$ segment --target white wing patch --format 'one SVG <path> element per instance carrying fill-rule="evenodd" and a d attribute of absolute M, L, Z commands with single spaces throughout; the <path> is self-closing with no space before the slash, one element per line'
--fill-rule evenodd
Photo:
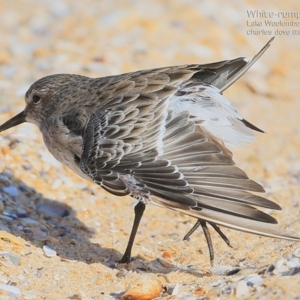
<path fill-rule="evenodd" d="M 189 111 L 192 120 L 204 127 L 214 136 L 219 140 L 229 144 L 236 145 L 248 143 L 254 141 L 255 139 L 251 129 L 245 126 L 242 121 L 243 119 L 232 106 L 228 100 L 221 94 L 219 89 L 213 86 L 207 85 L 191 85 L 187 84 L 186 87 L 181 88 L 179 94 L 175 94 L 170 101 L 170 105 L 174 112 L 178 113 L 185 110 Z"/>

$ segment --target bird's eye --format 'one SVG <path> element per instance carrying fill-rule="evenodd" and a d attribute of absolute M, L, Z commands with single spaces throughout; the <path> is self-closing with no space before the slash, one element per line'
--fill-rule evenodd
<path fill-rule="evenodd" d="M 41 99 L 42 98 L 38 95 L 33 95 L 32 98 L 32 102 L 35 104 L 39 103 Z"/>

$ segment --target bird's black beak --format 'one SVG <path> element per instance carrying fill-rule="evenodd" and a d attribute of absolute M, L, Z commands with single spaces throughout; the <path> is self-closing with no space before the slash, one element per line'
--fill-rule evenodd
<path fill-rule="evenodd" d="M 18 125 L 22 123 L 26 122 L 26 115 L 24 111 L 23 111 L 17 115 L 13 117 L 9 120 L 0 126 L 0 132 L 1 132 L 10 128 Z"/>

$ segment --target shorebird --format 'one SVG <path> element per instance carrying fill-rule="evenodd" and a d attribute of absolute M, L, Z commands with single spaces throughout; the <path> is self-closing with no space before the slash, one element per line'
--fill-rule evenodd
<path fill-rule="evenodd" d="M 249 178 L 233 161 L 231 151 L 227 148 L 226 144 L 240 144 L 254 140 L 253 131 L 262 131 L 239 115 L 227 99 L 223 96 L 223 92 L 247 71 L 261 56 L 271 44 L 273 38 L 251 59 L 239 58 L 201 65 L 197 64 L 159 68 L 100 78 L 91 78 L 78 75 L 60 74 L 47 76 L 33 83 L 25 95 L 26 107 L 22 112 L 0 126 L 0 132 L 25 122 L 34 123 L 39 127 L 46 145 L 55 158 L 82 177 L 97 184 L 109 192 L 119 197 L 129 195 L 139 201 L 135 207 L 135 218 L 126 250 L 120 262 L 129 262 L 136 233 L 146 205 L 150 203 L 184 213 L 197 219 L 196 224 L 186 235 L 185 240 L 201 225 L 208 244 L 211 263 L 214 258 L 213 246 L 207 224 L 211 225 L 229 246 L 229 241 L 220 229 L 219 225 L 242 231 L 270 237 L 299 241 L 299 237 L 291 235 L 277 228 L 275 218 L 255 207 L 281 210 L 280 206 L 274 202 L 250 192 L 264 192 L 263 187 Z"/>

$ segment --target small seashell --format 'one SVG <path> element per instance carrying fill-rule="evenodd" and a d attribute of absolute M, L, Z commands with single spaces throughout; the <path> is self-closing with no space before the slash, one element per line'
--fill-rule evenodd
<path fill-rule="evenodd" d="M 4 284 L 0 284 L 0 290 L 6 291 L 11 293 L 14 294 L 19 295 L 21 294 L 20 289 L 15 286 Z"/>
<path fill-rule="evenodd" d="M 282 258 L 278 260 L 275 265 L 275 269 L 279 269 L 284 265 L 286 265 L 287 261 L 286 259 Z"/>
<path fill-rule="evenodd" d="M 127 300 L 149 300 L 154 298 L 158 296 L 162 291 L 162 284 L 158 279 L 148 276 L 143 276 L 143 277 L 139 279 L 131 285 L 129 287 L 124 294 L 123 293 L 122 299 Z"/>
<path fill-rule="evenodd" d="M 47 257 L 53 257 L 57 255 L 56 251 L 47 245 L 44 245 L 43 248 L 44 252 Z"/>
<path fill-rule="evenodd" d="M 176 283 L 172 291 L 171 295 L 178 295 L 179 291 L 179 289 L 180 285 L 177 283 Z"/>
<path fill-rule="evenodd" d="M 215 275 L 222 276 L 220 275 L 224 275 L 231 271 L 234 268 L 231 266 L 224 265 L 222 266 L 218 266 L 211 269 L 211 273 Z"/>
<path fill-rule="evenodd" d="M 244 282 L 245 280 L 249 286 L 249 284 L 252 285 L 261 285 L 263 283 L 263 279 L 260 275 L 256 274 L 252 274 L 254 275 L 249 275 L 244 278 Z"/>
<path fill-rule="evenodd" d="M 242 280 L 237 283 L 236 290 L 236 298 L 240 298 L 248 294 L 249 292 L 249 288 L 247 284 L 247 282 Z"/>
<path fill-rule="evenodd" d="M 206 288 L 200 287 L 202 288 L 197 288 L 194 292 L 197 296 L 201 296 L 201 297 L 205 295 L 206 291 Z"/>
<path fill-rule="evenodd" d="M 2 257 L 6 260 L 12 264 L 16 266 L 18 266 L 20 262 L 20 256 L 14 253 L 10 252 L 0 252 L 0 257 Z"/>
<path fill-rule="evenodd" d="M 158 261 L 163 267 L 169 269 L 177 267 L 175 266 L 173 266 L 175 265 L 169 262 L 171 261 L 163 259 L 158 259 Z"/>
<path fill-rule="evenodd" d="M 5 284 L 9 281 L 7 277 L 0 275 L 0 282 Z"/>
<path fill-rule="evenodd" d="M 172 252 L 168 250 L 167 250 L 163 252 L 162 257 L 167 259 L 171 259 L 172 257 Z"/>
<path fill-rule="evenodd" d="M 291 269 L 287 266 L 287 262 L 288 262 L 286 259 L 282 258 L 277 261 L 275 265 L 275 270 L 274 268 L 273 273 L 279 275 L 277 274 L 281 274 L 289 271 Z"/>
<path fill-rule="evenodd" d="M 62 184 L 62 180 L 60 179 L 55 179 L 52 183 L 51 188 L 53 189 L 57 189 Z"/>
<path fill-rule="evenodd" d="M 216 287 L 222 284 L 224 282 L 221 280 L 222 279 L 218 280 L 209 284 L 209 286 Z"/>
<path fill-rule="evenodd" d="M 291 261 L 289 261 L 285 264 L 290 268 L 299 268 L 300 267 L 300 263 L 299 262 L 290 260 Z"/>

